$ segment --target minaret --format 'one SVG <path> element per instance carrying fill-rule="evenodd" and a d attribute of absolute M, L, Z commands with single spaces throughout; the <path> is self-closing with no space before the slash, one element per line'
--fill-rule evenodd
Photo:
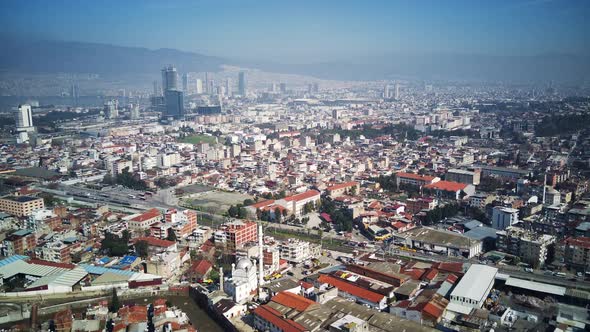
<path fill-rule="evenodd" d="M 220 267 L 219 271 L 220 279 L 219 283 L 220 285 L 220 290 L 223 291 L 224 291 L 224 278 L 223 267 Z"/>
<path fill-rule="evenodd" d="M 259 262 L 258 266 L 259 272 L 258 270 L 259 276 L 259 295 L 260 293 L 261 287 L 264 282 L 264 277 L 263 268 L 264 270 L 263 261 L 263 230 L 262 225 L 258 225 L 258 246 L 259 246 L 258 250 Z"/>

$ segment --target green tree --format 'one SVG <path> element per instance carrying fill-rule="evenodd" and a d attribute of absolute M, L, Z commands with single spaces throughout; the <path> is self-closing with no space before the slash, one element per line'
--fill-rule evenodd
<path fill-rule="evenodd" d="M 134 246 L 136 254 L 140 257 L 145 259 L 148 255 L 148 250 L 149 244 L 144 240 L 140 240 L 142 241 L 137 241 Z"/>
<path fill-rule="evenodd" d="M 117 292 L 115 288 L 113 288 L 112 291 L 112 295 L 111 302 L 109 306 L 109 312 L 114 313 L 118 312 L 118 309 L 119 311 L 121 305 L 118 297 Z"/>
<path fill-rule="evenodd" d="M 280 208 L 277 207 L 274 212 L 276 222 L 281 223 L 282 221 L 282 216 Z"/>
<path fill-rule="evenodd" d="M 177 237 L 174 230 L 171 228 L 168 229 L 167 240 L 176 242 L 177 241 Z"/>

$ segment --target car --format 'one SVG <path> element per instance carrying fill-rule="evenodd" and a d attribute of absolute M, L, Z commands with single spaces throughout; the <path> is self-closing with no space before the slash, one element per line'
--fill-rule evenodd
<path fill-rule="evenodd" d="M 530 273 L 534 273 L 533 269 L 531 268 L 525 268 L 524 271 Z"/>
<path fill-rule="evenodd" d="M 581 272 L 577 272 L 576 276 L 580 278 L 581 278 L 585 275 Z"/>
<path fill-rule="evenodd" d="M 548 276 L 553 275 L 553 272 L 548 270 L 547 270 L 545 272 L 544 270 L 544 275 L 550 275 Z"/>

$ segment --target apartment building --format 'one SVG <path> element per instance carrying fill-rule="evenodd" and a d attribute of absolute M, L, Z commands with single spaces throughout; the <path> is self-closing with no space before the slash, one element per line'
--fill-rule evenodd
<path fill-rule="evenodd" d="M 280 258 L 285 260 L 293 264 L 299 264 L 307 260 L 318 257 L 321 253 L 321 246 L 317 244 L 314 244 L 296 239 L 289 239 L 279 245 L 280 254 Z"/>
<path fill-rule="evenodd" d="M 568 265 L 578 269 L 590 270 L 590 237 L 573 237 L 567 238 L 564 242 L 564 251 L 563 255 L 564 261 Z"/>
<path fill-rule="evenodd" d="M 34 212 L 45 208 L 44 201 L 42 198 L 33 197 L 29 196 L 5 196 L 0 199 L 0 211 L 5 212 L 12 215 L 20 217 L 29 216 Z"/>
<path fill-rule="evenodd" d="M 255 222 L 249 221 L 236 220 L 220 226 L 218 230 L 214 232 L 214 243 L 226 246 L 228 249 L 233 250 L 243 247 L 244 244 L 251 242 L 256 242 L 258 234 L 257 229 L 257 225 Z"/>
<path fill-rule="evenodd" d="M 402 184 L 411 185 L 421 187 L 425 185 L 434 183 L 440 181 L 440 178 L 436 177 L 422 175 L 411 173 L 401 172 L 395 173 L 396 183 L 398 187 Z"/>
<path fill-rule="evenodd" d="M 544 265 L 555 243 L 555 237 L 547 234 L 540 234 L 520 228 L 511 226 L 501 231 L 496 232 L 497 237 L 496 242 L 496 246 L 498 250 L 520 257 L 521 261 L 535 267 L 539 267 Z"/>

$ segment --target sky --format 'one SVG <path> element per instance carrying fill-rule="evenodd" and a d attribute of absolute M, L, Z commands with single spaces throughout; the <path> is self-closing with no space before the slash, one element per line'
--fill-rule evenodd
<path fill-rule="evenodd" d="M 363 58 L 393 54 L 439 54 L 532 55 L 552 53 L 590 55 L 590 20 L 585 19 L 590 13 L 590 0 L 394 0 L 273 0 L 205 0 L 201 1 L 105 0 L 1 0 L 0 5 L 0 20 L 4 37 L 31 39 L 77 41 L 152 48 L 172 48 L 235 59 L 254 60 L 268 60 L 289 63 L 306 63 Z"/>

